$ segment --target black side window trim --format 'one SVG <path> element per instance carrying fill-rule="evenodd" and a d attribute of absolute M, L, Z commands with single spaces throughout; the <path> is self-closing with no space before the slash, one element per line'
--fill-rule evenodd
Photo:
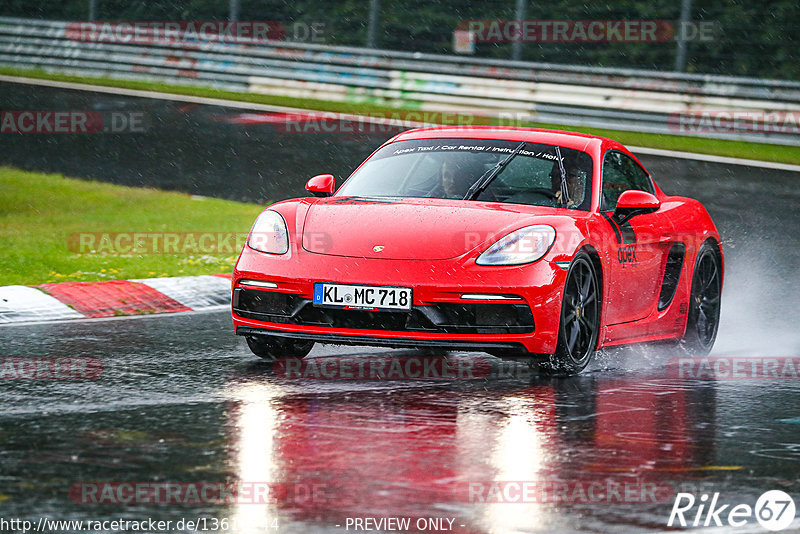
<path fill-rule="evenodd" d="M 609 212 L 614 211 L 606 209 L 605 202 L 605 196 L 603 193 L 603 188 L 605 180 L 605 167 L 607 155 L 612 152 L 616 152 L 627 158 L 639 168 L 647 177 L 649 188 L 648 193 L 655 194 L 655 188 L 654 183 L 650 174 L 647 170 L 634 159 L 618 149 L 610 148 L 603 153 L 600 177 L 600 202 L 599 211 L 604 212 Z"/>

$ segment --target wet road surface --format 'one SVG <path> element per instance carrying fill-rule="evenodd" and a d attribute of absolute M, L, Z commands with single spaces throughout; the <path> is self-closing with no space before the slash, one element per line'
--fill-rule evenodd
<path fill-rule="evenodd" d="M 585 375 L 562 380 L 538 377 L 521 364 L 505 363 L 480 353 L 450 353 L 447 357 L 457 368 L 459 359 L 468 361 L 470 368 L 489 370 L 440 379 L 326 380 L 305 372 L 306 379 L 253 358 L 242 340 L 231 335 L 227 312 L 10 327 L 0 329 L 4 357 L 88 357 L 102 361 L 102 374 L 95 380 L 2 380 L 3 404 L 0 426 L 3 517 L 75 519 L 152 518 L 175 521 L 200 517 L 235 520 L 241 532 L 270 532 L 255 527 L 276 518 L 281 532 L 338 532 L 349 517 L 453 518 L 453 532 L 651 531 L 665 528 L 675 491 L 721 492 L 726 502 L 754 503 L 762 492 L 773 488 L 796 493 L 800 455 L 797 380 L 766 381 L 681 379 L 669 371 L 670 351 L 604 354 Z M 87 483 L 174 483 L 269 482 L 276 502 L 232 504 L 177 502 L 153 505 L 146 498 L 120 505 L 120 494 L 84 497 Z M 352 361 L 387 356 L 405 361 L 430 357 L 421 351 L 316 346 L 310 358 L 321 362 L 334 356 Z M 545 489 L 532 500 L 508 502 L 492 493 L 491 481 L 534 481 Z M 607 499 L 588 492 L 599 483 L 610 494 Z"/>
<path fill-rule="evenodd" d="M 474 371 L 434 380 L 396 378 L 331 380 L 306 372 L 306 378 L 258 360 L 232 332 L 227 311 L 210 313 L 1 327 L 0 342 L 3 358 L 83 357 L 102 372 L 88 380 L 0 380 L 0 518 L 173 520 L 171 531 L 205 531 L 185 522 L 205 518 L 204 528 L 213 532 L 211 519 L 228 519 L 228 531 L 249 532 L 279 532 L 348 532 L 348 518 L 411 518 L 410 531 L 497 532 L 648 532 L 665 529 L 677 491 L 718 496 L 721 504 L 753 504 L 764 491 L 778 489 L 800 498 L 800 383 L 797 379 L 715 380 L 685 378 L 675 373 L 676 350 L 668 348 L 603 353 L 585 374 L 567 380 L 538 377 L 522 365 L 503 363 L 482 353 L 449 353 L 450 366 Z M 388 135 L 278 135 L 272 127 L 207 119 L 242 111 L 36 89 L 0 84 L 4 109 L 135 107 L 158 119 L 146 134 L 4 137 L 0 163 L 134 185 L 148 185 L 237 199 L 264 200 L 296 195 L 309 175 L 333 170 L 340 178 Z M 799 357 L 800 341 L 795 319 L 800 263 L 797 173 L 651 157 L 642 159 L 665 191 L 700 198 L 713 216 L 725 241 L 726 275 L 721 326 L 713 356 Z M 121 484 L 178 484 L 183 493 L 194 484 L 234 482 L 267 486 L 269 499 L 219 505 L 211 499 L 153 504 L 147 494 L 119 503 Z M 349 361 L 352 369 L 367 360 L 425 362 L 437 356 L 419 351 L 316 346 L 310 361 Z M 516 499 L 513 483 L 538 483 L 536 494 Z M 752 518 L 743 531 L 765 531 Z"/>

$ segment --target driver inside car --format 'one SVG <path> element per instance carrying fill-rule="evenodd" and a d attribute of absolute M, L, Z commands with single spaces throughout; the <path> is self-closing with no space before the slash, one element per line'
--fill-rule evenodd
<path fill-rule="evenodd" d="M 585 189 L 587 173 L 574 163 L 569 161 L 565 157 L 564 166 L 566 180 L 567 198 L 565 207 L 570 208 L 576 208 L 581 207 L 585 199 Z M 556 162 L 551 173 L 552 185 L 554 192 L 554 198 L 557 206 L 565 205 L 562 201 L 561 178 L 561 173 L 560 166 Z"/>
<path fill-rule="evenodd" d="M 463 156 L 453 158 L 450 154 L 451 157 L 444 159 L 439 171 L 439 176 L 440 182 L 431 193 L 431 196 L 435 198 L 462 199 L 470 187 L 482 174 L 482 168 L 478 167 L 475 162 L 465 160 Z"/>

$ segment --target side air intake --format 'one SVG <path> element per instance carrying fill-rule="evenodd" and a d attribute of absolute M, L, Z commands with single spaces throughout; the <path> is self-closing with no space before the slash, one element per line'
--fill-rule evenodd
<path fill-rule="evenodd" d="M 685 254 L 685 245 L 681 243 L 674 243 L 668 254 L 661 290 L 658 303 L 658 310 L 661 311 L 667 308 L 673 299 L 677 289 Z"/>

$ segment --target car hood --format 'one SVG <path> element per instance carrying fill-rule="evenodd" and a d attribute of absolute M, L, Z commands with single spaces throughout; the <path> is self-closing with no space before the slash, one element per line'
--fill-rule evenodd
<path fill-rule="evenodd" d="M 458 257 L 482 244 L 487 246 L 516 228 L 535 223 L 536 207 L 456 200 L 436 199 L 374 199 L 351 197 L 330 197 L 317 201 L 308 208 L 303 227 L 303 248 L 311 253 L 355 257 L 370 257 L 397 260 L 409 259 L 436 260 Z M 541 208 L 551 213 L 551 208 Z"/>

